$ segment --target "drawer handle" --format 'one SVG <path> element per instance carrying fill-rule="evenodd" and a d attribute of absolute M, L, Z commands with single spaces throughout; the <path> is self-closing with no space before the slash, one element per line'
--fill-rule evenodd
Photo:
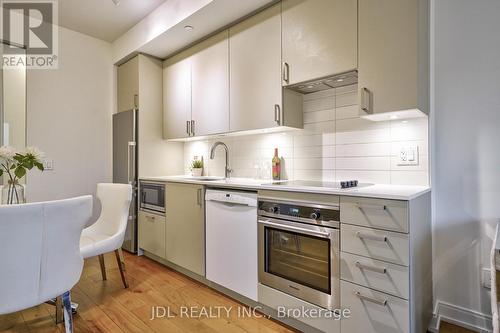
<path fill-rule="evenodd" d="M 385 267 L 378 267 L 361 263 L 358 261 L 355 263 L 356 267 L 357 267 L 364 270 L 368 270 L 383 274 L 385 274 L 387 270 L 386 269 Z"/>
<path fill-rule="evenodd" d="M 146 218 L 151 221 L 154 221 L 155 219 L 155 217 L 154 216 L 146 215 Z"/>
<path fill-rule="evenodd" d="M 361 210 L 368 209 L 375 209 L 382 210 L 386 211 L 388 209 L 386 205 L 365 205 L 357 203 L 357 208 Z"/>
<path fill-rule="evenodd" d="M 371 235 L 364 234 L 358 231 L 357 233 L 356 231 L 356 236 L 361 239 L 373 240 L 374 241 L 387 242 L 388 240 L 387 236 L 383 236 Z"/>
<path fill-rule="evenodd" d="M 357 291 L 356 290 L 355 295 L 362 300 L 365 300 L 382 306 L 386 306 L 387 304 L 387 300 L 385 299 L 382 300 L 374 298 L 364 295 Z"/>

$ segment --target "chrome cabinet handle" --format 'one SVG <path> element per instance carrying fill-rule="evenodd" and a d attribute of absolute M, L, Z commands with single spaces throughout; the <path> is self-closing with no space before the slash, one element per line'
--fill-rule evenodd
<path fill-rule="evenodd" d="M 364 234 L 358 231 L 357 233 L 356 231 L 356 236 L 361 239 L 373 240 L 374 241 L 387 242 L 387 236 L 381 236 Z"/>
<path fill-rule="evenodd" d="M 193 120 L 191 120 L 191 129 L 190 127 L 191 131 L 191 135 L 194 136 L 195 134 L 195 121 Z"/>
<path fill-rule="evenodd" d="M 274 109 L 274 118 L 275 122 L 279 125 L 281 125 L 281 109 L 279 104 L 275 104 Z"/>
<path fill-rule="evenodd" d="M 289 83 L 289 64 L 285 62 L 283 62 L 283 81 L 287 83 Z"/>
<path fill-rule="evenodd" d="M 364 270 L 368 270 L 383 274 L 387 273 L 386 272 L 386 268 L 384 267 L 378 267 L 364 264 L 358 261 L 355 263 L 356 267 L 357 267 Z"/>
<path fill-rule="evenodd" d="M 191 122 L 189 121 L 190 120 L 186 121 L 186 131 L 189 137 L 191 135 L 190 126 Z"/>
<path fill-rule="evenodd" d="M 371 93 L 369 89 L 365 87 L 364 86 L 361 90 L 361 107 L 362 111 L 367 112 L 365 113 L 371 114 L 373 113 L 371 109 L 370 110 L 371 98 Z"/>
<path fill-rule="evenodd" d="M 202 205 L 202 201 L 201 203 L 202 197 L 202 190 L 201 188 L 197 190 L 197 204 L 201 207 Z"/>
<path fill-rule="evenodd" d="M 133 98 L 134 106 L 136 109 L 138 106 L 138 95 L 136 94 L 134 94 L 134 100 Z"/>
<path fill-rule="evenodd" d="M 387 304 L 387 300 L 385 299 L 378 299 L 374 298 L 364 295 L 357 291 L 355 291 L 355 295 L 359 298 L 363 300 L 365 300 L 382 306 L 386 306 Z"/>
<path fill-rule="evenodd" d="M 388 209 L 386 205 L 366 205 L 358 203 L 356 205 L 358 209 L 362 210 L 365 209 L 375 209 L 384 210 L 384 211 Z"/>

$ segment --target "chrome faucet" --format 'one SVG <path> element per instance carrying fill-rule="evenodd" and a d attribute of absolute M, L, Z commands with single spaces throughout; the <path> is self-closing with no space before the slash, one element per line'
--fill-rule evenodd
<path fill-rule="evenodd" d="M 212 145 L 210 155 L 210 159 L 214 159 L 215 155 L 215 151 L 216 149 L 219 145 L 223 147 L 225 150 L 225 177 L 228 178 L 229 178 L 232 171 L 229 166 L 229 150 L 226 144 L 220 141 L 216 142 Z"/>

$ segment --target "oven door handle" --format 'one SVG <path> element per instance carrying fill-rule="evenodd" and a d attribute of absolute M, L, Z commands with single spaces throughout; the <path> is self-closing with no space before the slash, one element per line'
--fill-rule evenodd
<path fill-rule="evenodd" d="M 263 220 L 259 219 L 258 222 L 263 225 L 280 229 L 288 231 L 296 232 L 313 236 L 327 239 L 331 238 L 331 233 L 325 232 L 320 232 L 302 228 L 283 224 L 281 223 L 277 223 L 271 222 L 267 220 Z"/>

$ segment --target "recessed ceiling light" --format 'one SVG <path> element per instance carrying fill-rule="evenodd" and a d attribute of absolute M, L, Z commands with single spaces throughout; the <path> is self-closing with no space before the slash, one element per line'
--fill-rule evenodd
<path fill-rule="evenodd" d="M 186 25 L 184 28 L 186 31 L 190 31 L 194 29 L 194 27 L 190 25 Z"/>
<path fill-rule="evenodd" d="M 395 120 L 393 119 L 398 119 L 398 116 L 396 115 L 392 115 L 391 114 L 390 119 Z"/>

